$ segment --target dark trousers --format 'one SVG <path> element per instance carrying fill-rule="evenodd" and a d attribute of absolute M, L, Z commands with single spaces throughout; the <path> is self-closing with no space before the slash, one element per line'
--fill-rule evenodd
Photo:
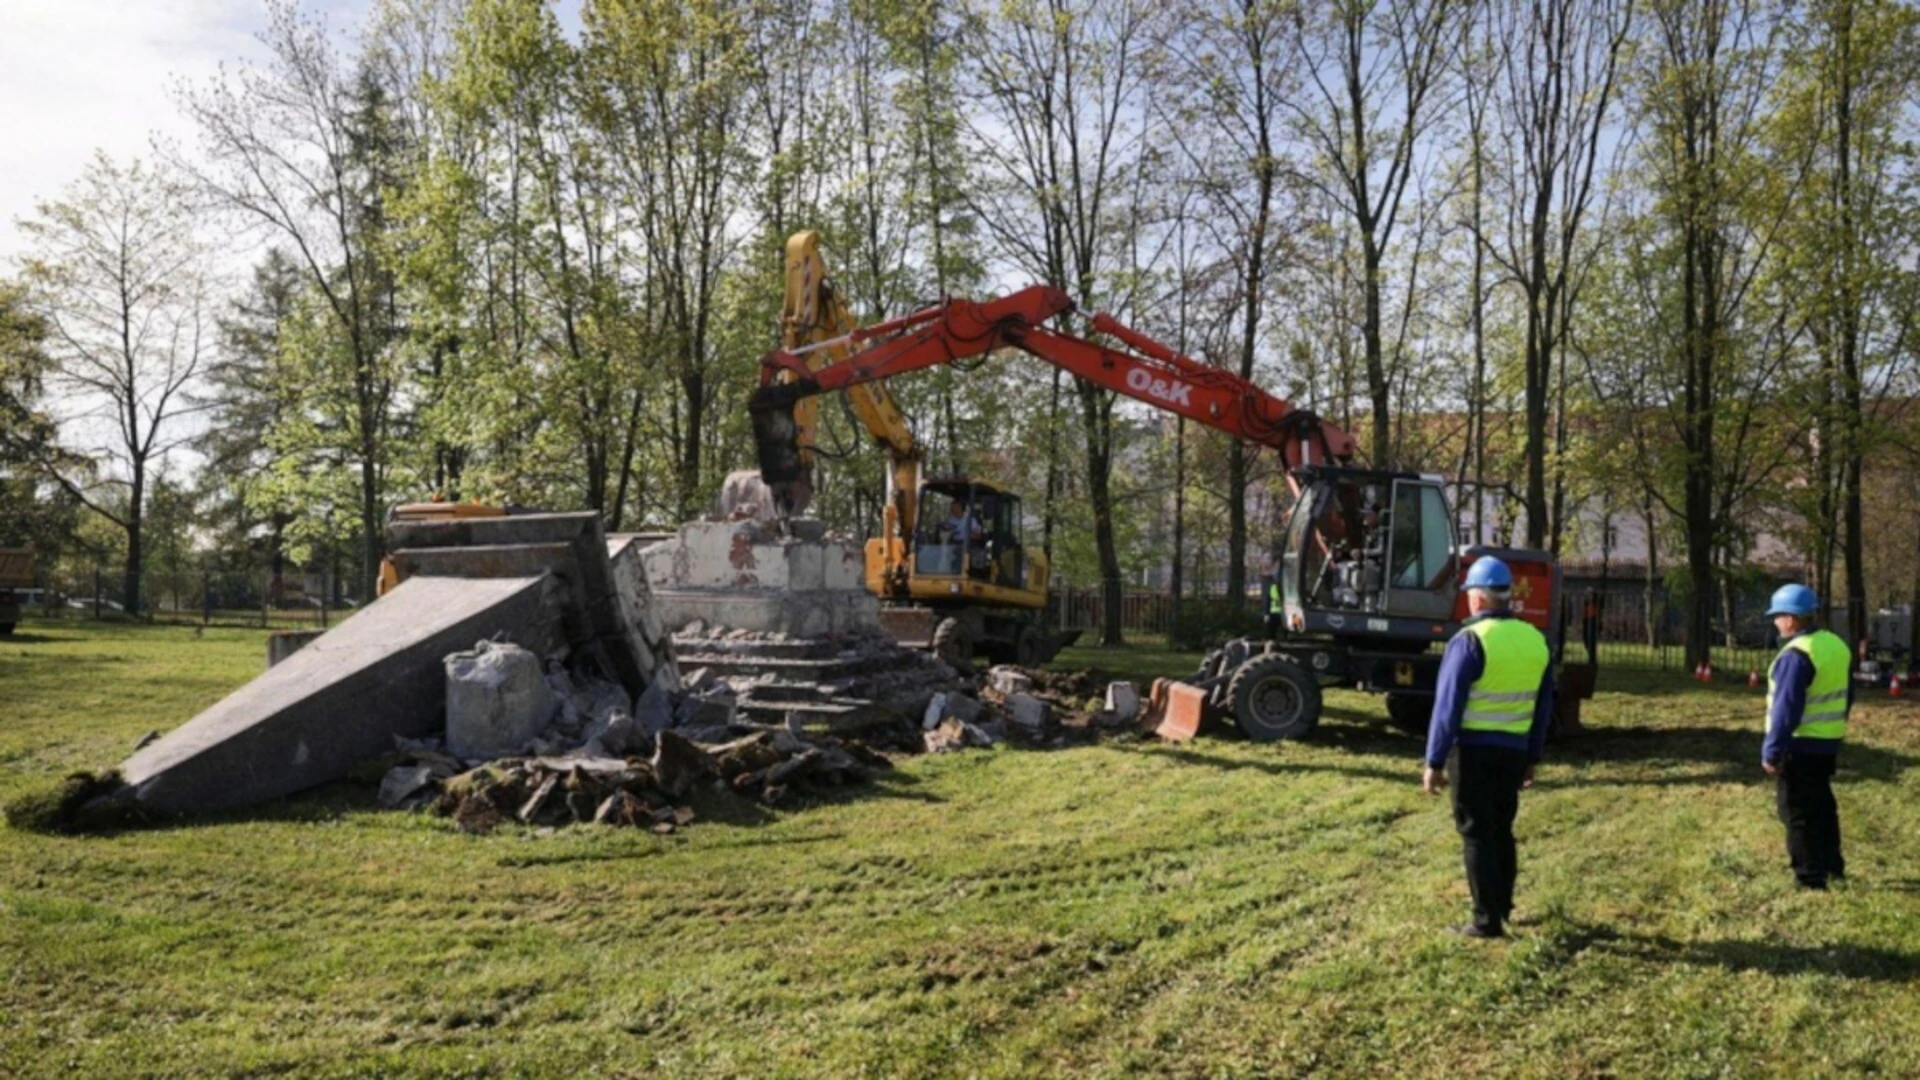
<path fill-rule="evenodd" d="M 1785 828 L 1787 849 L 1795 877 L 1804 885 L 1823 888 L 1830 877 L 1843 877 L 1845 872 L 1837 807 L 1831 785 L 1837 762 L 1835 754 L 1788 754 L 1776 779 L 1776 803 L 1778 815 Z"/>
<path fill-rule="evenodd" d="M 1511 910 L 1517 871 L 1517 853 L 1513 830 L 1521 790 L 1528 766 L 1527 754 L 1522 750 L 1462 745 L 1458 750 L 1451 780 L 1454 816 L 1463 844 L 1464 865 L 1473 900 L 1473 925 L 1488 931 L 1500 931 Z"/>
<path fill-rule="evenodd" d="M 1266 640 L 1277 641 L 1282 625 L 1282 612 L 1270 612 L 1265 619 Z"/>

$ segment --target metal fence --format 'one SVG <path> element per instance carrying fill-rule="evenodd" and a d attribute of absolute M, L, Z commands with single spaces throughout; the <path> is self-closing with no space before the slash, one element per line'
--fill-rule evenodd
<path fill-rule="evenodd" d="M 1612 588 L 1574 586 L 1563 588 L 1560 622 L 1564 659 L 1582 663 L 1595 653 L 1602 666 L 1674 672 L 1688 671 L 1683 636 L 1682 598 L 1657 585 L 1650 602 L 1645 588 L 1636 583 L 1615 581 Z M 1779 648 L 1770 623 L 1765 617 L 1765 595 L 1746 590 L 1721 606 L 1710 655 L 1716 678 L 1741 679 L 1755 672 L 1762 679 Z M 1176 603 L 1167 591 L 1128 589 L 1122 593 L 1121 627 L 1125 633 L 1161 637 L 1172 635 Z M 1106 606 L 1099 588 L 1071 587 L 1055 590 L 1052 609 L 1056 625 L 1068 628 L 1098 628 Z M 1228 604 L 1231 598 L 1222 591 L 1184 595 L 1181 602 L 1189 611 Z M 1263 597 L 1250 591 L 1242 600 L 1250 621 L 1264 611 Z M 1729 612 L 1733 633 L 1726 630 Z"/>
<path fill-rule="evenodd" d="M 351 613 L 292 590 L 290 600 L 276 605 L 268 602 L 270 576 L 264 571 L 207 571 L 183 582 L 148 582 L 141 611 L 129 614 L 124 607 L 123 580 L 117 569 L 101 566 L 90 571 L 56 573 L 42 566 L 37 585 L 22 596 L 24 613 L 39 618 L 113 621 L 126 620 L 152 624 L 239 628 L 293 629 L 324 628 Z"/>

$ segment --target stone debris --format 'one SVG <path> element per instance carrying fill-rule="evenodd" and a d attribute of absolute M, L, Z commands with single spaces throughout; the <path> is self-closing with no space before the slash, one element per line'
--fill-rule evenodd
<path fill-rule="evenodd" d="M 448 745 L 457 756 L 477 758 L 492 757 L 514 751 L 548 727 L 561 707 L 545 678 L 539 657 L 515 643 L 481 640 L 470 651 L 451 654 L 445 660 L 447 687 L 446 728 Z"/>
<path fill-rule="evenodd" d="M 1024 669 L 1009 665 L 996 665 L 988 671 L 989 687 L 1000 695 L 1009 697 L 1027 693 L 1033 689 L 1033 677 Z"/>
<path fill-rule="evenodd" d="M 1136 724 L 1140 698 L 1133 684 L 1003 665 L 982 676 L 963 676 L 932 656 L 869 633 L 807 638 L 700 623 L 686 628 L 671 642 L 687 671 L 675 689 L 656 681 L 636 701 L 599 675 L 570 669 L 565 652 L 549 655 L 538 686 L 550 696 L 545 726 L 495 754 L 475 754 L 447 739 L 396 740 L 399 753 L 381 785 L 379 801 L 385 807 L 431 808 L 467 832 L 484 833 L 511 823 L 542 835 L 567 825 L 589 823 L 670 833 L 696 820 L 690 803 L 703 797 L 737 797 L 777 806 L 799 794 L 870 782 L 892 766 L 888 754 L 948 753 L 999 746 L 1055 747 L 1126 733 Z M 470 680 L 490 690 L 489 707 L 496 707 L 510 679 L 524 679 L 532 654 L 506 643 L 483 642 L 480 649 L 447 657 L 490 673 Z"/>
<path fill-rule="evenodd" d="M 1011 721 L 1033 732 L 1043 731 L 1047 726 L 1050 716 L 1049 704 L 1029 694 L 1017 693 L 1007 696 L 1005 703 Z"/>

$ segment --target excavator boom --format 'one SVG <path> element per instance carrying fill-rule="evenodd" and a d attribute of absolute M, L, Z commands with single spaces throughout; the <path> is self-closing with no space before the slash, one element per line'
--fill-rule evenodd
<path fill-rule="evenodd" d="M 775 351 L 762 360 L 762 387 L 750 402 L 762 475 L 784 506 L 804 497 L 807 478 L 802 429 L 794 421 L 796 405 L 822 393 L 871 384 L 906 373 L 1014 347 L 1102 387 L 1193 420 L 1250 443 L 1276 449 L 1289 473 L 1300 466 L 1347 464 L 1356 450 L 1351 436 L 1228 371 L 1203 364 L 1102 313 L 1093 317 L 1092 328 L 1129 346 L 1126 351 L 1049 329 L 1041 324 L 1075 307 L 1060 289 L 1039 284 L 984 303 L 957 299 L 851 336 L 874 341 L 847 359 L 815 369 L 793 351 Z"/>

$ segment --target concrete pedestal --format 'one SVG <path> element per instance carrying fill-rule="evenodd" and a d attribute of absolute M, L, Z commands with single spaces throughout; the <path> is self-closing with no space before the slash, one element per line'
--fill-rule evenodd
<path fill-rule="evenodd" d="M 695 623 L 800 637 L 815 637 L 878 630 L 879 602 L 865 587 L 863 543 L 826 537 L 817 522 L 797 521 L 787 537 L 778 536 L 763 524 L 744 522 L 690 522 L 669 539 L 646 548 L 641 554 L 656 613 L 669 633 Z"/>

